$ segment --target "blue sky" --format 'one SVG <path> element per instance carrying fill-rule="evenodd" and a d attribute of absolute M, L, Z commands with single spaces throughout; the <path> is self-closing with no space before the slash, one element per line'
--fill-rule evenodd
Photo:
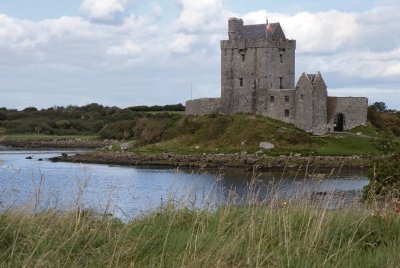
<path fill-rule="evenodd" d="M 150 105 L 155 104 L 184 103 L 190 96 L 190 84 L 193 84 L 193 97 L 215 97 L 220 95 L 220 67 L 219 40 L 227 38 L 227 19 L 232 16 L 242 17 L 247 24 L 264 22 L 267 15 L 271 21 L 280 22 L 288 38 L 297 39 L 296 77 L 303 72 L 312 73 L 321 72 L 328 86 L 329 94 L 335 96 L 367 96 L 371 101 L 385 101 L 390 108 L 400 109 L 400 24 L 398 20 L 400 4 L 393 0 L 352 0 L 320 1 L 204 0 L 70 0 L 66 1 L 42 0 L 1 0 L 0 5 L 0 107 L 16 108 L 21 109 L 28 106 L 45 107 L 56 105 L 81 105 L 96 102 L 106 105 L 124 107 L 145 104 Z"/>

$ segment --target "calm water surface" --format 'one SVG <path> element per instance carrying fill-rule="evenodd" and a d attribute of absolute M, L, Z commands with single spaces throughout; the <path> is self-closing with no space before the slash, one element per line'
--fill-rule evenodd
<path fill-rule="evenodd" d="M 127 219 L 143 214 L 171 202 L 178 204 L 185 204 L 191 207 L 205 207 L 214 208 L 224 204 L 229 200 L 237 202 L 243 202 L 248 199 L 249 187 L 255 195 L 250 198 L 258 201 L 266 199 L 285 200 L 308 197 L 317 199 L 333 193 L 334 198 L 333 207 L 344 200 L 348 203 L 356 197 L 359 191 L 369 182 L 362 171 L 309 171 L 306 175 L 304 171 L 296 172 L 269 172 L 257 173 L 241 170 L 184 170 L 164 168 L 140 168 L 90 164 L 52 163 L 46 159 L 60 155 L 62 151 L 0 151 L 0 209 L 29 206 L 39 210 L 54 208 L 61 210 L 67 210 L 78 205 L 85 208 L 93 208 L 101 212 L 107 211 L 119 217 Z"/>

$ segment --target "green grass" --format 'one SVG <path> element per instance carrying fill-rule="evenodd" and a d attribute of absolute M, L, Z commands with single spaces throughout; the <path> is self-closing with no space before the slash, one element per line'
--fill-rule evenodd
<path fill-rule="evenodd" d="M 99 136 L 93 135 L 61 135 L 63 136 L 58 135 L 54 135 L 32 134 L 9 134 L 7 135 L 0 135 L 0 140 L 4 140 L 23 141 L 36 141 L 57 140 L 78 140 L 76 139 L 85 140 L 95 140 L 99 139 Z"/>
<path fill-rule="evenodd" d="M 185 115 L 185 111 L 145 111 L 147 112 L 142 112 L 146 114 L 151 114 L 156 115 L 163 114 L 167 113 L 165 114 L 183 115 Z"/>
<path fill-rule="evenodd" d="M 362 155 L 375 152 L 373 141 L 379 137 L 377 130 L 371 125 L 358 127 L 350 131 L 338 134 L 330 134 L 323 137 L 314 137 L 308 133 L 284 122 L 266 117 L 245 114 L 196 116 L 184 116 L 182 112 L 149 112 L 149 117 L 139 117 L 134 120 L 117 121 L 116 123 L 105 124 L 99 134 L 62 136 L 52 135 L 18 134 L 2 135 L 0 139 L 16 140 L 21 141 L 65 139 L 71 139 L 94 140 L 99 139 L 100 135 L 121 138 L 127 134 L 127 139 L 134 140 L 137 146 L 131 151 L 141 153 L 159 153 L 166 152 L 184 154 L 223 153 L 238 153 L 243 152 L 254 153 L 260 150 L 259 146 L 260 142 L 269 142 L 275 145 L 275 149 L 263 152 L 268 155 L 286 155 L 294 153 L 299 153 L 303 155 L 333 155 L 337 156 L 356 155 Z"/>
<path fill-rule="evenodd" d="M 343 155 L 358 155 L 375 154 L 376 150 L 374 146 L 374 138 L 362 136 L 358 136 L 344 133 L 342 134 L 337 134 L 322 138 L 318 138 L 319 145 L 315 152 L 318 155 L 330 155 L 334 156 Z"/>
<path fill-rule="evenodd" d="M 400 215 L 389 212 L 373 213 L 366 211 L 347 209 L 332 211 L 316 208 L 309 205 L 276 205 L 229 206 L 222 208 L 215 212 L 197 211 L 185 209 L 166 208 L 125 224 L 116 219 L 87 212 L 83 213 L 71 212 L 62 214 L 52 211 L 35 215 L 12 211 L 0 214 L 0 266 L 5 267 L 202 267 L 396 267 L 400 261 Z"/>
<path fill-rule="evenodd" d="M 172 127 L 164 132 L 160 141 L 152 144 L 146 144 L 133 150 L 137 152 L 147 152 L 154 153 L 165 152 L 188 153 L 223 153 L 246 152 L 253 153 L 260 150 L 259 143 L 265 141 L 270 142 L 282 150 L 311 150 L 314 144 L 309 134 L 296 128 L 292 125 L 280 121 L 265 117 L 242 114 L 238 114 L 231 116 L 221 115 L 217 115 L 196 117 L 190 116 L 182 118 Z"/>
<path fill-rule="evenodd" d="M 352 129 L 347 132 L 352 133 L 359 133 L 364 136 L 374 137 L 378 137 L 379 135 L 379 133 L 377 129 L 369 123 L 368 124 L 367 126 L 359 126 Z"/>
<path fill-rule="evenodd" d="M 374 146 L 374 142 L 378 137 L 376 129 L 370 125 L 366 126 L 361 126 L 347 132 L 330 134 L 320 137 L 316 137 L 296 128 L 292 125 L 266 117 L 241 114 L 237 114 L 232 116 L 225 116 L 221 115 L 194 117 L 186 117 L 177 122 L 170 130 L 165 132 L 162 141 L 143 145 L 133 149 L 132 151 L 142 153 L 152 153 L 171 152 L 183 154 L 224 153 L 235 153 L 245 151 L 249 153 L 254 153 L 260 150 L 259 146 L 260 142 L 266 141 L 275 144 L 275 149 L 263 152 L 268 155 L 286 155 L 294 153 L 299 153 L 303 155 L 330 155 L 335 156 L 364 155 L 376 152 Z"/>

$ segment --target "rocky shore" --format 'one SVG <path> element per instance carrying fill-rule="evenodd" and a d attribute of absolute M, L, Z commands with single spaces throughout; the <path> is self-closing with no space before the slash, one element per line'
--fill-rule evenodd
<path fill-rule="evenodd" d="M 306 167 L 322 169 L 337 168 L 355 168 L 363 169 L 367 168 L 370 161 L 370 158 L 359 156 L 311 156 L 291 155 L 273 156 L 249 154 L 210 154 L 184 155 L 169 153 L 153 154 L 149 154 L 126 152 L 98 151 L 84 153 L 68 156 L 59 156 L 50 160 L 55 161 L 85 163 L 110 164 L 123 165 L 146 166 L 168 166 L 179 167 L 202 168 L 236 167 L 261 170 L 286 168 L 291 169 Z"/>

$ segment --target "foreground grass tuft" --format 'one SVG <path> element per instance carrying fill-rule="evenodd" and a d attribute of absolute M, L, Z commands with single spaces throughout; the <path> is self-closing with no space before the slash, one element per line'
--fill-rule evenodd
<path fill-rule="evenodd" d="M 75 212 L 61 214 L 51 211 L 35 215 L 10 211 L 0 215 L 0 267 L 53 267 L 57 266 L 74 267 L 94 266 L 101 267 L 126 267 L 130 266 L 141 267 L 313 267 L 394 267 L 399 263 L 400 237 L 400 215 L 392 213 L 381 214 L 349 209 L 333 211 L 315 208 L 309 205 L 291 205 L 286 203 L 277 205 L 228 206 L 212 212 L 167 208 L 124 224 L 117 219 L 88 212 L 81 213 Z"/>

